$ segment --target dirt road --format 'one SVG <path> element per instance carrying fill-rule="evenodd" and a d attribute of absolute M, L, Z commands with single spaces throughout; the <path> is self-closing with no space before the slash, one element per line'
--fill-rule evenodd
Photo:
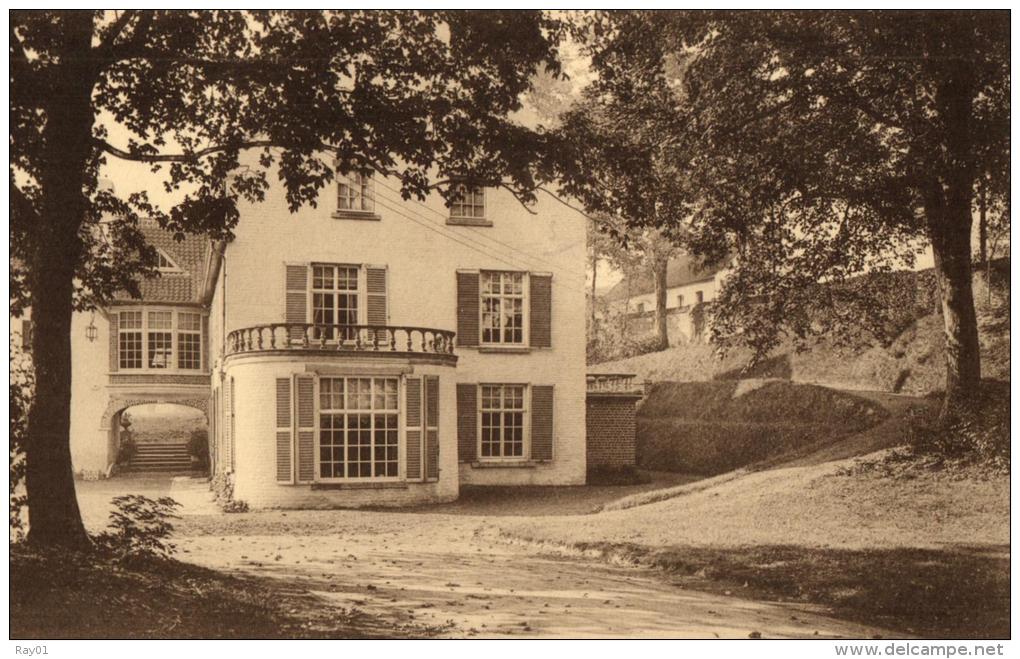
<path fill-rule="evenodd" d="M 187 517 L 179 537 L 182 559 L 211 567 L 276 578 L 293 588 L 314 593 L 327 605 L 359 610 L 393 621 L 393 625 L 419 624 L 442 627 L 443 635 L 454 637 L 700 637 L 856 637 L 890 636 L 890 632 L 834 619 L 800 605 L 751 601 L 736 597 L 685 590 L 665 583 L 660 576 L 641 568 L 609 566 L 587 560 L 546 555 L 536 548 L 510 544 L 498 538 L 491 521 L 477 517 L 406 513 L 343 511 L 304 511 Z"/>

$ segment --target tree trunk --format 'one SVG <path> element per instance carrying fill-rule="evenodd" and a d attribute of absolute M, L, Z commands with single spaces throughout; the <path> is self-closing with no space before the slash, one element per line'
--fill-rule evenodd
<path fill-rule="evenodd" d="M 591 336 L 595 337 L 597 330 L 596 294 L 598 259 L 598 254 L 593 249 L 592 262 L 591 302 L 590 326 Z"/>
<path fill-rule="evenodd" d="M 988 245 L 987 222 L 987 196 L 986 187 L 987 177 L 982 175 L 979 188 L 979 262 L 983 264 L 988 262 Z"/>
<path fill-rule="evenodd" d="M 945 422 L 954 418 L 958 410 L 966 405 L 979 386 L 981 374 L 979 343 L 972 285 L 971 238 L 972 223 L 969 196 L 962 193 L 960 184 L 951 186 L 944 200 L 932 201 L 932 196 L 925 209 L 929 236 L 933 249 L 936 279 L 939 287 L 941 306 L 945 330 L 946 352 L 946 386 L 941 417 Z"/>
<path fill-rule="evenodd" d="M 946 341 L 946 388 L 940 417 L 942 422 L 952 422 L 959 410 L 969 405 L 980 384 L 981 372 L 978 333 L 972 286 L 972 215 L 975 174 L 971 140 L 972 104 L 975 92 L 972 70 L 963 58 L 947 58 L 935 65 L 939 68 L 939 81 L 936 89 L 935 100 L 944 130 L 942 152 L 931 165 L 929 179 L 925 185 L 924 204 L 928 234 L 933 248 L 936 278 L 939 286 Z M 953 45 L 962 49 L 966 43 Z"/>
<path fill-rule="evenodd" d="M 669 346 L 667 320 L 667 286 L 668 258 L 655 261 L 654 268 L 655 296 L 656 301 L 655 318 L 655 334 L 659 350 L 666 350 Z"/>
<path fill-rule="evenodd" d="M 80 547 L 89 544 L 76 499 L 70 452 L 71 361 L 71 325 L 76 265 L 81 261 L 82 244 L 79 235 L 87 211 L 83 190 L 87 162 L 91 154 L 92 109 L 91 94 L 95 63 L 90 56 L 93 17 L 90 12 L 69 12 L 61 17 L 66 23 L 67 42 L 54 81 L 54 89 L 46 104 L 47 121 L 42 134 L 43 156 L 39 180 L 41 190 L 38 227 L 34 235 L 29 277 L 34 325 L 32 354 L 35 379 L 35 394 L 28 420 L 26 448 L 26 488 L 29 517 L 29 542 L 44 546 Z"/>

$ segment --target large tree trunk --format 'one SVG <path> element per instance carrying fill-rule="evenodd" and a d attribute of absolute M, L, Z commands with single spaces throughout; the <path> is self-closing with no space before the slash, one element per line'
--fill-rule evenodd
<path fill-rule="evenodd" d="M 942 422 L 952 421 L 960 409 L 967 406 L 980 385 L 981 372 L 978 333 L 972 286 L 972 264 L 971 249 L 973 188 L 976 170 L 972 159 L 971 128 L 974 91 L 973 72 L 963 58 L 948 58 L 937 64 L 942 70 L 934 99 L 944 128 L 944 152 L 936 154 L 926 188 L 924 201 L 928 235 L 932 245 L 945 329 L 946 351 L 946 386 L 941 417 Z"/>
<path fill-rule="evenodd" d="M 667 319 L 667 285 L 668 259 L 658 259 L 654 265 L 654 276 L 656 305 L 655 314 L 655 334 L 659 350 L 666 350 L 669 346 Z"/>
<path fill-rule="evenodd" d="M 26 446 L 26 488 L 29 517 L 29 541 L 38 545 L 81 547 L 88 543 L 76 498 L 70 452 L 71 358 L 71 324 L 76 264 L 80 262 L 82 246 L 79 234 L 87 210 L 83 189 L 86 165 L 91 152 L 93 59 L 89 56 L 92 34 L 91 12 L 70 12 L 61 17 L 67 24 L 68 39 L 46 108 L 47 121 L 42 135 L 44 156 L 39 177 L 41 196 L 37 229 L 33 237 L 30 282 L 34 328 L 32 353 L 35 376 L 35 395 L 29 415 Z"/>

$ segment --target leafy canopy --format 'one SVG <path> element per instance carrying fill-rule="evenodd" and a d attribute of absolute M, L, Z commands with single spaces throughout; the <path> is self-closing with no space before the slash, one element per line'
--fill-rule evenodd
<path fill-rule="evenodd" d="M 40 219 L 48 117 L 61 102 L 67 81 L 77 79 L 91 86 L 89 152 L 82 193 L 87 199 L 86 212 L 76 229 L 77 307 L 94 307 L 119 289 L 134 290 L 137 274 L 154 275 L 155 255 L 139 231 L 138 218 L 149 215 L 173 233 L 202 232 L 218 239 L 228 236 L 237 221 L 237 200 L 261 201 L 269 183 L 268 172 L 278 171 L 291 208 L 314 203 L 319 190 L 333 179 L 335 170 L 365 168 L 400 178 L 403 196 L 421 196 L 434 187 L 447 195 L 449 178 L 466 176 L 486 185 L 503 185 L 526 201 L 534 188 L 533 164 L 542 145 L 542 137 L 510 120 L 537 69 L 558 74 L 557 49 L 563 27 L 555 20 L 535 11 L 132 11 L 83 14 L 21 11 L 10 15 L 12 253 L 23 265 L 55 235 Z M 111 158 L 149 164 L 176 203 L 164 209 L 142 193 L 121 196 L 99 185 L 101 172 Z M 12 266 L 12 311 L 29 303 L 24 267 Z M 237 171 L 242 150 L 257 149 L 260 166 Z"/>
<path fill-rule="evenodd" d="M 599 76 L 593 91 L 617 108 L 620 124 L 659 135 L 662 157 L 689 187 L 687 241 L 694 251 L 716 258 L 733 249 L 738 265 L 716 309 L 714 328 L 720 339 L 747 343 L 763 354 L 775 346 L 784 332 L 800 337 L 826 329 L 815 324 L 816 310 L 842 306 L 848 321 L 874 311 L 866 294 L 834 300 L 836 287 L 819 287 L 818 282 L 839 282 L 865 271 L 887 270 L 911 262 L 921 241 L 950 219 L 924 209 L 943 209 L 953 202 L 954 182 L 970 180 L 982 154 L 1009 149 L 1009 16 L 994 12 L 794 11 L 719 12 L 713 11 L 648 12 L 634 11 L 591 14 L 582 29 Z M 951 129 L 953 109 L 967 116 L 962 136 Z"/>

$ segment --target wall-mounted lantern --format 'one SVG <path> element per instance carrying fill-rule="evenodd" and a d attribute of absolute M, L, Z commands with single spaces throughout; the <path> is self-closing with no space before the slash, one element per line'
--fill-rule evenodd
<path fill-rule="evenodd" d="M 94 342 L 98 336 L 98 330 L 94 323 L 94 314 L 93 314 L 89 324 L 86 328 L 85 333 L 87 338 L 90 342 Z"/>

